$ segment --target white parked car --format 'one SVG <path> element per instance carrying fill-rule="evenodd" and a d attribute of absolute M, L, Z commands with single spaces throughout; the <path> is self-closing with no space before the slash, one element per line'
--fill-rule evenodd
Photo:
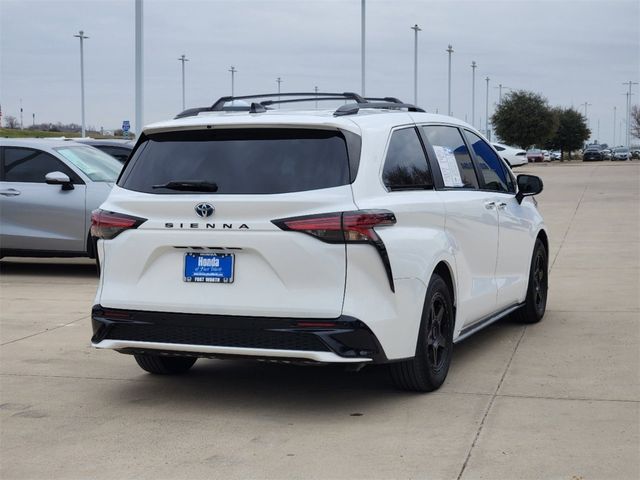
<path fill-rule="evenodd" d="M 92 313 L 94 346 L 133 355 L 142 368 L 157 375 L 187 371 L 198 358 L 246 358 L 344 364 L 357 368 L 374 363 L 387 363 L 399 388 L 427 392 L 442 385 L 450 365 L 454 344 L 511 313 L 527 324 L 541 320 L 546 309 L 549 247 L 546 228 L 533 200 L 526 198 L 543 190 L 539 177 L 519 174 L 517 181 L 491 145 L 474 128 L 454 118 L 426 113 L 392 99 L 365 99 L 354 94 L 317 94 L 317 98 L 343 98 L 351 102 L 333 110 L 294 111 L 265 109 L 279 100 L 256 102 L 244 111 L 224 111 L 230 96 L 189 116 L 147 126 L 110 197 L 93 216 L 93 230 L 103 269 Z M 258 97 L 281 98 L 283 103 L 300 94 L 280 94 Z M 307 94 L 313 104 L 316 93 Z"/>
<path fill-rule="evenodd" d="M 493 143 L 493 146 L 507 163 L 511 167 L 519 166 L 527 164 L 528 162 L 526 155 L 526 151 L 521 149 L 498 143 Z"/>

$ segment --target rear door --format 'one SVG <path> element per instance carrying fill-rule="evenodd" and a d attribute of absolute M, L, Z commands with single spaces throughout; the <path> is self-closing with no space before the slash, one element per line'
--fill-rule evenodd
<path fill-rule="evenodd" d="M 481 191 L 477 175 L 469 150 L 461 132 L 457 127 L 446 125 L 427 125 L 421 127 L 438 163 L 442 176 L 443 186 L 439 192 L 444 204 L 446 214 L 445 229 L 453 244 L 456 263 L 458 290 L 457 306 L 466 326 L 495 312 L 497 289 L 495 278 L 495 272 L 498 250 L 498 216 L 492 192 Z"/>
<path fill-rule="evenodd" d="M 140 145 L 102 209 L 132 215 L 146 219 L 137 229 L 125 231 L 113 240 L 100 240 L 103 258 L 103 285 L 99 301 L 105 307 L 227 315 L 335 318 L 341 314 L 346 274 L 346 253 L 344 243 L 326 243 L 302 232 L 283 231 L 272 220 L 308 215 L 354 210 L 348 148 L 343 133 L 336 130 L 262 129 L 202 130 L 151 135 Z M 193 265 L 226 265 L 225 278 L 218 281 L 188 281 Z"/>
<path fill-rule="evenodd" d="M 52 155 L 39 149 L 18 147 L 3 147 L 2 174 L 0 181 L 0 244 L 3 249 L 78 252 L 84 251 L 88 227 L 85 222 L 85 202 L 86 186 L 79 176 L 61 161 Z M 59 185 L 49 185 L 45 183 L 45 174 L 57 171 L 67 174 L 74 183 L 74 189 L 65 190 Z"/>

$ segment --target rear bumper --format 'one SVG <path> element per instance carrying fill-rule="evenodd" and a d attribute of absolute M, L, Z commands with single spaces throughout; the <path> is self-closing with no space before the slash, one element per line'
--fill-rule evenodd
<path fill-rule="evenodd" d="M 207 357 L 224 357 L 228 356 L 311 361 L 327 363 L 345 363 L 366 362 L 383 363 L 387 360 L 379 341 L 368 327 L 360 320 L 346 316 L 330 319 L 255 317 L 157 312 L 107 308 L 97 305 L 92 308 L 93 346 L 97 348 L 113 349 L 123 353 L 140 353 L 148 351 Z"/>

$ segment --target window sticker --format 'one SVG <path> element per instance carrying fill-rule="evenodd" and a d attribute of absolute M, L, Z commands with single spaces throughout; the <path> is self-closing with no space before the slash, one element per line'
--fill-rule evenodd
<path fill-rule="evenodd" d="M 462 187 L 464 186 L 455 156 L 453 152 L 450 148 L 442 146 L 433 146 L 442 175 L 445 187 Z"/>

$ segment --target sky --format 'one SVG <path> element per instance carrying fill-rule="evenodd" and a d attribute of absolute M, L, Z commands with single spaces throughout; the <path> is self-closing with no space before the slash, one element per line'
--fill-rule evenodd
<path fill-rule="evenodd" d="M 593 140 L 616 145 L 623 142 L 627 81 L 640 82 L 640 2 L 636 0 L 446 0 L 366 0 L 366 95 L 371 96 L 394 96 L 413 104 L 414 32 L 410 27 L 418 23 L 418 105 L 430 112 L 447 113 L 447 45 L 452 44 L 452 114 L 485 129 L 486 76 L 489 80 L 489 117 L 499 99 L 499 83 L 504 95 L 511 89 L 534 91 L 547 98 L 550 105 L 587 110 Z M 144 124 L 171 118 L 182 109 L 180 54 L 186 54 L 186 107 L 211 105 L 218 97 L 231 94 L 230 65 L 235 66 L 235 94 L 277 92 L 276 78 L 282 78 L 281 91 L 349 91 L 361 91 L 361 0 L 144 0 Z M 25 125 L 43 122 L 80 123 L 80 60 L 78 30 L 90 37 L 84 43 L 86 112 L 86 125 L 112 130 L 121 126 L 123 120 L 134 121 L 134 0 L 0 0 L 0 103 L 3 115 L 19 116 L 21 100 Z M 475 115 L 472 120 L 472 61 L 476 61 Z M 632 104 L 640 103 L 640 88 L 633 86 Z M 614 140 L 614 106 L 616 115 Z"/>

